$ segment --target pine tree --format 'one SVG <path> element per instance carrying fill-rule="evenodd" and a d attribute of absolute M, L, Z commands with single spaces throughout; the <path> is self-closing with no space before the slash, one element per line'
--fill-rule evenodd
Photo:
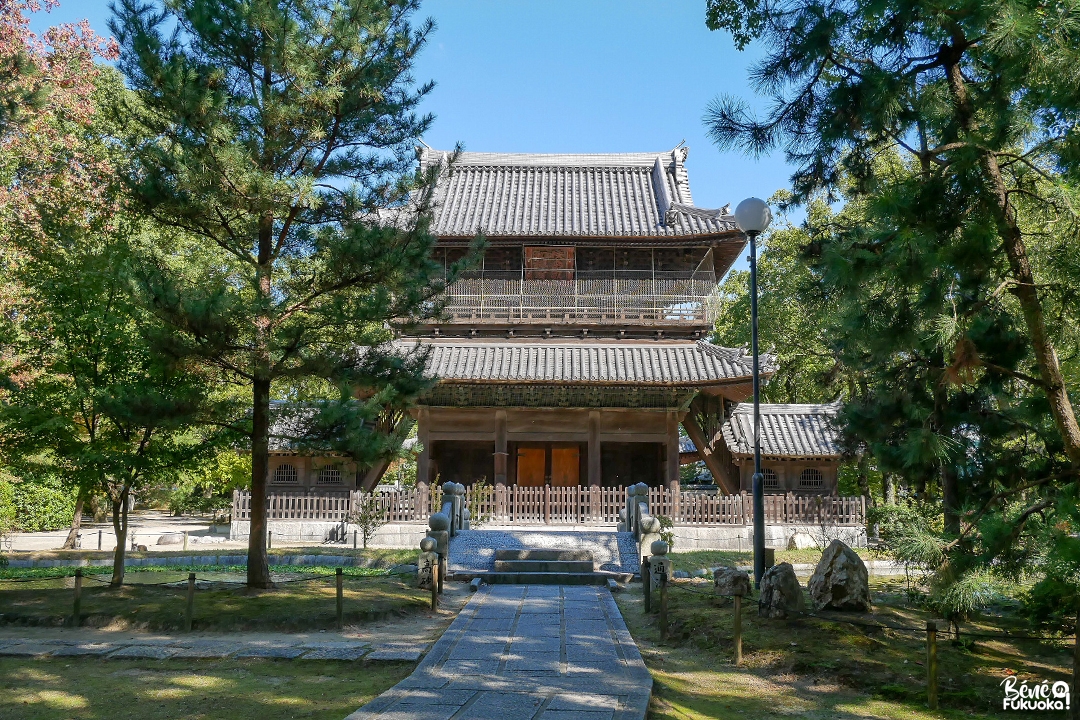
<path fill-rule="evenodd" d="M 835 194 L 850 180 L 849 196 L 881 199 L 865 208 L 894 233 L 865 246 L 872 254 L 917 239 L 928 246 L 945 242 L 959 254 L 964 273 L 984 295 L 1002 284 L 1018 306 L 1034 358 L 1033 374 L 1013 376 L 1029 382 L 1045 396 L 1064 451 L 1074 468 L 1080 468 L 1080 431 L 1056 347 L 1063 335 L 1052 319 L 1067 287 L 1042 282 L 1031 248 L 1046 231 L 1044 223 L 1025 224 L 1021 214 L 1055 213 L 1068 236 L 1076 236 L 1076 181 L 1080 175 L 1080 98 L 1076 91 L 1080 58 L 1080 8 L 1074 0 L 1047 7 L 1043 3 L 972 0 L 946 4 L 923 0 L 907 0 L 887 6 L 861 0 L 838 2 L 818 0 L 709 0 L 707 22 L 711 28 L 729 30 L 740 47 L 757 38 L 766 42 L 768 53 L 751 72 L 756 87 L 772 99 L 772 110 L 762 120 L 754 119 L 745 100 L 723 96 L 711 106 L 707 120 L 713 138 L 723 147 L 737 145 L 756 153 L 781 145 L 796 169 L 793 179 L 796 200 L 805 200 L 819 191 Z M 895 149 L 917 170 L 912 176 L 883 172 L 879 158 Z"/>
<path fill-rule="evenodd" d="M 418 0 L 169 0 L 163 3 L 120 0 L 111 27 L 122 47 L 121 66 L 140 101 L 126 110 L 150 140 L 132 149 L 131 192 L 144 210 L 162 226 L 177 231 L 173 246 L 164 248 L 156 271 L 143 279 L 156 313 L 171 329 L 162 342 L 176 357 L 199 357 L 251 391 L 248 416 L 220 419 L 223 424 L 244 427 L 252 452 L 252 512 L 248 558 L 248 584 L 268 587 L 265 504 L 272 394 L 284 394 L 292 384 L 316 381 L 329 391 L 314 413 L 302 414 L 309 429 L 294 440 L 324 440 L 365 464 L 392 453 L 403 437 L 391 421 L 425 386 L 422 353 L 396 354 L 387 347 L 391 324 L 412 321 L 438 309 L 432 301 L 443 289 L 442 268 L 431 261 L 430 202 L 437 167 L 422 176 L 415 168 L 414 145 L 433 119 L 416 111 L 433 84 L 415 85 L 409 69 L 433 28 L 431 21 L 411 25 Z"/>
<path fill-rule="evenodd" d="M 1053 575 L 1049 557 L 1080 557 L 1073 511 L 1080 461 L 1080 429 L 1067 390 L 1078 381 L 1080 310 L 1074 291 L 1078 280 L 1077 203 L 1080 174 L 1080 96 L 1075 93 L 1080 56 L 1080 5 L 970 1 L 945 4 L 913 0 L 884 5 L 862 2 L 710 0 L 708 26 L 730 31 L 739 46 L 760 38 L 768 52 L 751 73 L 756 86 L 773 101 L 768 115 L 758 120 L 743 100 L 720 97 L 709 110 L 708 124 L 717 143 L 759 153 L 781 146 L 796 169 L 792 179 L 795 201 L 843 201 L 842 211 L 809 221 L 804 256 L 830 299 L 830 332 L 838 359 L 861 379 L 841 415 L 848 440 L 871 453 L 882 472 L 904 478 L 909 493 L 939 509 L 940 525 L 921 520 L 907 529 L 897 545 L 905 556 L 935 571 L 935 594 L 943 610 L 963 612 L 990 576 Z M 1080 600 L 1074 575 L 1071 588 L 1057 599 Z M 1050 533 L 1056 522 L 1072 531 Z"/>

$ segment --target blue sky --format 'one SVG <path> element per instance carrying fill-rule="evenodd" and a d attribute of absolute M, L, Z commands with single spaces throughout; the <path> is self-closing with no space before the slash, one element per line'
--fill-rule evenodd
<path fill-rule="evenodd" d="M 684 139 L 691 149 L 687 164 L 696 205 L 715 208 L 751 195 L 765 197 L 786 186 L 790 171 L 780 153 L 759 160 L 733 151 L 721 153 L 707 140 L 701 118 L 710 100 L 722 92 L 755 100 L 746 82 L 747 67 L 757 56 L 754 46 L 738 53 L 727 34 L 705 28 L 705 0 L 427 0 L 421 13 L 434 18 L 439 26 L 414 70 L 417 80 L 434 79 L 438 84 L 424 108 L 438 116 L 425 141 L 434 148 L 449 148 L 459 141 L 472 151 L 535 152 L 625 152 L 669 150 Z M 109 0 L 61 0 L 61 7 L 34 19 L 33 26 L 38 31 L 50 24 L 87 18 L 97 32 L 108 35 Z"/>

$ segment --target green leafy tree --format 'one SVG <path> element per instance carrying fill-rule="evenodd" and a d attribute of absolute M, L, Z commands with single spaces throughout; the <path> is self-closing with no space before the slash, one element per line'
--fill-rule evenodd
<path fill-rule="evenodd" d="M 1078 554 L 1045 544 L 1052 534 L 1042 528 L 1063 524 L 1057 542 L 1076 545 L 1074 521 L 1061 513 L 1063 497 L 1074 495 L 1080 461 L 1080 430 L 1066 389 L 1077 381 L 1077 174 L 1080 157 L 1080 97 L 1075 93 L 1080 9 L 1072 1 L 1049 8 L 1038 3 L 909 1 L 884 7 L 866 2 L 710 0 L 708 26 L 731 31 L 738 46 L 760 38 L 768 51 L 751 73 L 755 83 L 773 102 L 765 118 L 755 118 L 744 101 L 726 96 L 712 104 L 707 121 L 717 143 L 761 153 L 780 146 L 794 165 L 793 202 L 843 200 L 843 210 L 810 219 L 803 257 L 818 275 L 830 306 L 834 351 L 860 380 L 841 417 L 850 443 L 867 448 L 884 473 L 902 473 L 915 496 L 944 510 L 942 528 L 931 539 L 924 524 L 896 546 L 936 551 L 936 593 L 942 607 L 964 612 L 983 594 L 989 567 L 997 576 L 1048 572 L 1047 554 Z"/>
<path fill-rule="evenodd" d="M 803 250 L 812 240 L 807 229 L 793 225 L 782 215 L 759 241 L 758 279 L 760 344 L 777 358 L 777 371 L 762 388 L 763 400 L 767 402 L 794 403 L 820 403 L 834 401 L 845 391 L 851 392 L 852 374 L 846 371 L 833 347 L 831 335 L 831 307 L 821 289 L 819 275 L 804 261 Z M 719 288 L 720 302 L 713 338 L 719 344 L 730 347 L 750 346 L 750 328 L 746 318 L 750 316 L 749 271 L 731 271 Z M 780 205 L 790 199 L 790 193 L 782 192 L 770 197 L 770 205 Z M 815 217 L 828 210 L 817 204 L 809 210 Z"/>
<path fill-rule="evenodd" d="M 146 332 L 155 322 L 135 296 L 134 277 L 142 260 L 143 226 L 123 206 L 121 188 L 115 177 L 120 131 L 104 113 L 94 112 L 86 120 L 56 115 L 48 128 L 39 128 L 24 149 L 38 146 L 49 151 L 47 155 L 23 154 L 9 161 L 17 177 L 7 185 L 14 201 L 4 206 L 2 229 L 4 240 L 20 254 L 11 274 L 21 299 L 17 311 L 3 316 L 6 336 L 14 338 L 4 377 L 5 392 L 0 401 L 0 451 L 18 476 L 62 478 L 80 500 L 75 510 L 76 522 L 84 499 L 97 492 L 109 497 L 116 540 L 112 583 L 123 583 L 129 498 L 155 482 L 169 478 L 199 457 L 201 447 L 184 441 L 205 406 L 206 379 L 151 348 Z M 114 103 L 125 91 L 118 75 L 105 67 L 95 76 L 96 107 Z M 48 186 L 25 185 L 30 178 L 49 181 Z"/>
<path fill-rule="evenodd" d="M 389 323 L 409 323 L 439 308 L 432 301 L 443 289 L 442 268 L 431 261 L 430 190 L 440 167 L 417 171 L 413 147 L 433 119 L 415 110 L 433 85 L 415 85 L 409 69 L 432 29 L 431 21 L 411 25 L 419 0 L 254 0 L 243 2 L 212 0 L 118 1 L 112 28 L 122 47 L 121 66 L 139 99 L 127 107 L 127 116 L 149 140 L 131 148 L 130 192 L 147 214 L 184 237 L 163 247 L 157 270 L 143 279 L 156 313 L 170 328 L 160 343 L 178 357 L 196 358 L 250 391 L 249 413 L 217 421 L 242 430 L 251 440 L 252 515 L 248 555 L 248 585 L 258 588 L 271 585 L 266 557 L 266 495 L 271 394 L 315 377 L 332 391 L 291 441 L 346 453 L 364 465 L 393 455 L 403 439 L 402 409 L 425 387 L 423 353 L 395 353 L 388 350 Z"/>

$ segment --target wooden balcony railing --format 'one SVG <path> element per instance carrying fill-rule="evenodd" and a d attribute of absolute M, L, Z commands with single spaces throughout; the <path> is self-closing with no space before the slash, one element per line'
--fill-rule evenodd
<path fill-rule="evenodd" d="M 512 485 L 503 487 L 484 486 L 480 493 L 475 486 L 468 488 L 466 496 L 473 520 L 503 524 L 538 525 L 615 525 L 618 521 L 618 513 L 625 505 L 625 488 L 576 486 L 572 487 L 528 487 Z M 749 494 L 716 495 L 687 491 L 673 492 L 664 487 L 650 488 L 649 503 L 651 515 L 669 517 L 677 525 L 727 525 L 744 526 L 752 524 L 752 503 Z M 866 523 L 865 497 L 789 494 L 765 496 L 766 524 L 825 526 L 860 526 Z M 270 494 L 267 499 L 268 519 L 345 522 L 357 501 L 359 491 L 339 492 L 313 490 Z M 388 523 L 424 522 L 441 504 L 441 489 L 377 489 L 376 496 Z M 250 521 L 250 492 L 234 491 L 233 521 Z"/>
<path fill-rule="evenodd" d="M 446 315 L 451 322 L 515 324 L 520 323 L 586 322 L 592 324 L 619 324 L 632 323 L 653 326 L 710 326 L 715 322 L 718 303 L 716 283 L 711 274 L 657 273 L 655 277 L 635 277 L 577 278 L 572 280 L 506 279 L 487 277 L 463 278 L 452 284 L 447 291 Z"/>

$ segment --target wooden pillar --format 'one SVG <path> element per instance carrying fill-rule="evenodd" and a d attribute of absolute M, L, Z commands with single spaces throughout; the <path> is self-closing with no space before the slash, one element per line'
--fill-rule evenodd
<path fill-rule="evenodd" d="M 665 482 L 669 490 L 675 491 L 679 489 L 680 478 L 679 473 L 680 466 L 679 461 L 679 421 L 676 412 L 669 412 L 667 418 L 667 444 L 666 461 Z"/>
<path fill-rule="evenodd" d="M 507 416 L 506 411 L 501 409 L 496 411 L 495 449 L 494 454 L 494 482 L 496 487 L 507 485 L 508 448 L 507 439 Z"/>
<path fill-rule="evenodd" d="M 430 426 L 429 411 L 421 406 L 417 414 L 417 438 L 422 447 L 417 459 L 417 487 L 425 496 L 429 490 L 430 480 L 430 465 L 431 451 L 429 437 Z"/>
<path fill-rule="evenodd" d="M 671 507 L 670 514 L 673 521 L 677 519 L 679 512 L 680 471 L 679 456 L 679 419 L 677 413 L 672 411 L 667 414 L 667 432 L 668 440 L 667 444 L 665 482 L 671 498 Z"/>
<path fill-rule="evenodd" d="M 600 441 L 600 411 L 593 410 L 589 412 L 587 457 L 588 463 L 588 484 L 592 487 L 600 487 L 602 483 L 601 452 Z"/>
<path fill-rule="evenodd" d="M 592 410 L 589 414 L 588 424 L 587 469 L 590 503 L 590 514 L 593 519 L 598 519 L 602 511 L 601 504 L 602 469 L 601 462 L 600 429 L 600 411 Z"/>

